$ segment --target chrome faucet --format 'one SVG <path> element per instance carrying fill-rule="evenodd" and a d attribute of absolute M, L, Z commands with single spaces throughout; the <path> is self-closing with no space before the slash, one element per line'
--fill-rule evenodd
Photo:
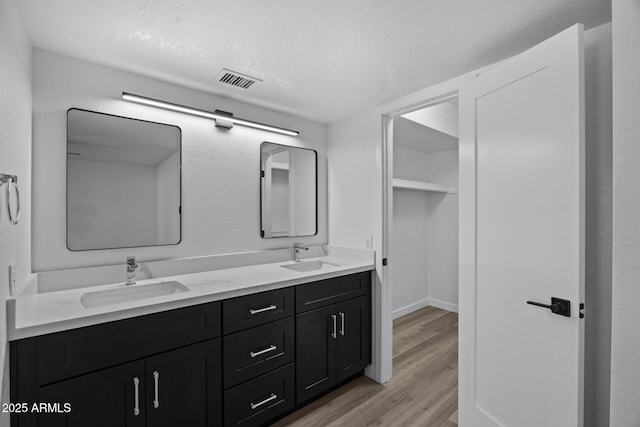
<path fill-rule="evenodd" d="M 135 257 L 131 256 L 127 257 L 127 275 L 126 273 L 127 280 L 125 284 L 127 285 L 131 285 L 136 284 L 136 270 L 139 266 L 136 262 Z"/>
<path fill-rule="evenodd" d="M 309 250 L 309 247 L 302 246 L 302 244 L 300 243 L 294 243 L 293 246 L 293 261 L 295 262 L 299 262 L 301 261 L 299 255 L 301 250 L 305 250 L 303 251 Z"/>

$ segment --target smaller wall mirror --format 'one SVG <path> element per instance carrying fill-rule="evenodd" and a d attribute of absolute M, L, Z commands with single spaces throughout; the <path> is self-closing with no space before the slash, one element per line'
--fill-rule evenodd
<path fill-rule="evenodd" d="M 181 238 L 181 129 L 175 126 L 77 109 L 69 109 L 67 114 L 67 247 L 73 251 L 179 244 Z"/>
<path fill-rule="evenodd" d="M 306 236 L 317 234 L 317 152 L 313 150 L 287 146 L 263 141 L 261 145 L 261 237 L 268 238 Z"/>

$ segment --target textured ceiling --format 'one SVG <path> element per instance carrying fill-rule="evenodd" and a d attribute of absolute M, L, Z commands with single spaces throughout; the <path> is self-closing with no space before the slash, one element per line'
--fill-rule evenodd
<path fill-rule="evenodd" d="M 271 0 L 20 0 L 21 6 L 29 34 L 35 46 L 83 59 L 132 71 L 202 90 L 324 122 L 331 122 L 378 104 L 513 55 L 579 21 L 589 28 L 610 21 L 611 0 Z M 247 90 L 223 86 L 212 79 L 225 67 L 264 80 Z"/>

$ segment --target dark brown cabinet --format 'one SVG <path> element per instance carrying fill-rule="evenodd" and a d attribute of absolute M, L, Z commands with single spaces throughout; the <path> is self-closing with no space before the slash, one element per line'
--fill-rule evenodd
<path fill-rule="evenodd" d="M 11 399 L 12 403 L 47 404 L 40 410 L 11 416 L 12 427 L 46 427 L 123 426 L 128 427 L 183 426 L 254 426 L 265 425 L 293 410 L 325 391 L 358 374 L 371 362 L 370 272 L 364 272 L 250 295 L 14 341 L 10 342 L 11 378 Z"/>
<path fill-rule="evenodd" d="M 247 380 L 294 361 L 295 353 L 294 342 L 294 320 L 292 316 L 288 318 L 263 325 L 223 337 L 224 349 L 223 375 L 225 388 L 229 388 Z"/>
<path fill-rule="evenodd" d="M 139 404 L 146 401 L 145 392 L 140 381 L 144 374 L 144 361 L 137 361 L 82 376 L 40 388 L 38 397 L 42 402 L 62 404 L 63 414 L 40 414 L 38 425 L 42 427 L 64 427 L 111 426 L 142 427 L 146 426 L 145 411 L 139 412 Z M 134 393 L 137 386 L 138 396 Z M 65 408 L 64 404 L 70 405 Z"/>
<path fill-rule="evenodd" d="M 296 399 L 298 404 L 305 402 L 337 384 L 359 373 L 370 363 L 371 341 L 370 295 L 368 281 L 371 277 L 367 273 L 341 277 L 338 285 L 319 287 L 315 283 L 307 285 L 300 285 L 297 290 L 297 309 L 302 310 L 308 307 L 319 307 L 324 302 L 325 306 L 298 313 L 296 317 Z M 363 295 L 351 299 L 355 295 Z"/>
<path fill-rule="evenodd" d="M 289 287 L 230 299 L 223 301 L 223 333 L 227 334 L 243 330 L 288 317 L 294 315 L 294 287 Z"/>
<path fill-rule="evenodd" d="M 368 298 L 361 297 L 355 299 L 336 304 L 337 323 L 336 352 L 336 358 L 337 382 L 340 382 L 360 372 L 370 363 L 371 356 L 371 327 L 370 302 Z"/>
<path fill-rule="evenodd" d="M 222 408 L 221 383 L 221 357 L 220 338 L 151 357 L 146 360 L 146 406 L 148 426 L 220 426 Z"/>
<path fill-rule="evenodd" d="M 47 427 L 122 426 L 174 426 L 178 425 L 219 426 L 221 412 L 220 379 L 220 340 L 216 339 L 140 360 L 39 388 L 38 397 L 45 402 L 56 402 L 69 405 L 67 413 L 40 415 L 40 426 Z"/>
<path fill-rule="evenodd" d="M 334 306 L 328 306 L 297 315 L 296 346 L 297 378 L 297 402 L 301 403 L 336 384 L 336 341 L 333 337 L 333 317 L 335 313 Z"/>
<path fill-rule="evenodd" d="M 295 406 L 295 332 L 294 309 L 294 288 L 286 288 L 232 299 L 223 302 L 224 358 L 223 363 L 224 389 L 224 426 L 262 426 Z M 230 331 L 240 331 L 234 333 L 226 334 Z"/>
<path fill-rule="evenodd" d="M 12 414 L 12 426 L 25 427 L 34 426 L 173 426 L 188 421 L 188 425 L 217 426 L 222 422 L 222 396 L 221 341 L 219 337 L 221 330 L 221 310 L 219 302 L 205 304 L 82 328 L 11 342 L 11 390 L 12 402 L 41 403 L 61 404 L 62 411 L 52 412 L 48 410 L 23 414 Z M 70 411 L 64 412 L 64 403 L 70 404 Z"/>
<path fill-rule="evenodd" d="M 295 407 L 295 373 L 294 364 L 290 364 L 265 374 L 225 391 L 225 408 L 224 412 L 225 426 L 234 426 L 249 427 L 265 425 L 270 421 L 280 416 Z"/>

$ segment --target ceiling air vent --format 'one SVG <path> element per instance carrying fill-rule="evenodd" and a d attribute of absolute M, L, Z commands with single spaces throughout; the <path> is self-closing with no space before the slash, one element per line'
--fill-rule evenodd
<path fill-rule="evenodd" d="M 261 82 L 262 80 L 227 69 L 223 69 L 218 75 L 215 80 L 219 82 L 227 84 L 244 89 L 247 89 L 257 82 Z"/>

